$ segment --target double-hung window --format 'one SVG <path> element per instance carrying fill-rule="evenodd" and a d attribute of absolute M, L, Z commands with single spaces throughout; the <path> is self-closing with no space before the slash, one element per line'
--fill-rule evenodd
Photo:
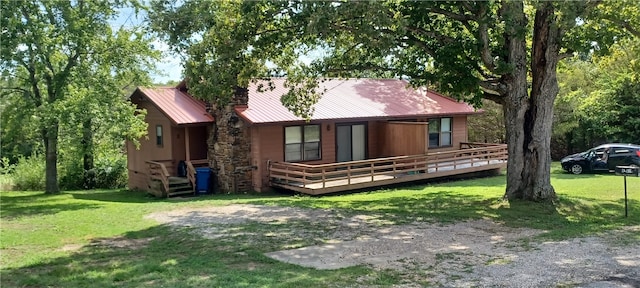
<path fill-rule="evenodd" d="M 321 158 L 320 147 L 320 125 L 303 125 L 299 126 L 293 126 L 285 127 L 285 161 L 290 162 L 302 161 L 317 160 Z"/>
<path fill-rule="evenodd" d="M 428 123 L 429 127 L 429 147 L 433 148 L 442 147 L 448 147 L 452 146 L 452 118 L 438 118 L 434 119 L 429 119 Z"/>

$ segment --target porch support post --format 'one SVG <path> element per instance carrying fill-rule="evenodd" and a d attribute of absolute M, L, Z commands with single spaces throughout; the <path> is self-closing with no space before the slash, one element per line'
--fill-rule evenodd
<path fill-rule="evenodd" d="M 185 131 L 184 136 L 185 134 L 185 145 L 186 161 L 190 161 L 190 142 L 189 127 L 184 127 Z"/>

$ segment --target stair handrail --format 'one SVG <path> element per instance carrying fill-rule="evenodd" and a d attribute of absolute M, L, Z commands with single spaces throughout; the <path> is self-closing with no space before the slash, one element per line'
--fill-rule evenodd
<path fill-rule="evenodd" d="M 165 193 L 168 198 L 169 190 L 169 177 L 170 175 L 166 167 L 163 163 L 154 161 L 145 161 L 149 168 L 149 178 L 155 180 L 159 180 L 162 184 L 164 189 L 163 193 Z"/>
<path fill-rule="evenodd" d="M 192 162 L 190 161 L 186 161 L 187 171 L 187 177 L 191 185 L 194 192 L 195 192 L 196 186 L 196 171 L 194 166 Z"/>

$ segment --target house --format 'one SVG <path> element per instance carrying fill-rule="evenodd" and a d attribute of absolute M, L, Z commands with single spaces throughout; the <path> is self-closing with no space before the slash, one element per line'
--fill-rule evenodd
<path fill-rule="evenodd" d="M 146 118 L 149 125 L 149 139 L 142 139 L 140 150 L 128 144 L 130 188 L 148 189 L 149 178 L 158 178 L 149 173 L 160 173 L 169 177 L 178 175 L 177 166 L 182 161 L 186 161 L 192 173 L 194 165 L 207 165 L 214 170 L 221 189 L 227 191 L 264 191 L 276 186 L 309 194 L 320 194 L 366 187 L 481 171 L 494 171 L 506 167 L 506 145 L 467 143 L 467 116 L 478 112 L 471 106 L 429 90 L 411 88 L 406 81 L 391 79 L 328 79 L 320 84 L 321 98 L 315 106 L 312 118 L 308 122 L 295 115 L 281 104 L 280 97 L 288 91 L 284 84 L 285 79 L 272 79 L 273 89 L 258 89 L 259 83 L 253 83 L 246 89 L 240 89 L 230 106 L 212 111 L 202 102 L 190 97 L 184 83 L 174 88 L 138 88 L 131 97 L 131 101 L 148 112 Z"/>

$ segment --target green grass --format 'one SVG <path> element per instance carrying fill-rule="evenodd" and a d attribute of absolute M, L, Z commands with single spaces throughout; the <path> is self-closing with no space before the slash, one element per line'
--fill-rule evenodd
<path fill-rule="evenodd" d="M 35 192 L 0 192 L 1 215 L 0 240 L 1 287 L 301 287 L 387 286 L 402 283 L 407 279 L 399 272 L 389 270 L 377 271 L 362 266 L 329 271 L 316 270 L 283 263 L 267 258 L 263 253 L 291 247 L 299 247 L 322 243 L 327 232 L 333 228 L 330 224 L 313 226 L 302 220 L 276 224 L 250 223 L 223 227 L 238 233 L 217 239 L 204 239 L 186 228 L 175 230 L 145 218 L 148 213 L 191 207 L 205 207 L 245 203 L 331 209 L 346 217 L 355 214 L 375 215 L 383 223 L 399 224 L 418 221 L 450 223 L 470 219 L 487 218 L 510 226 L 543 229 L 547 231 L 540 237 L 559 239 L 602 233 L 625 226 L 640 225 L 640 178 L 628 178 L 629 204 L 629 218 L 624 218 L 623 177 L 612 175 L 571 175 L 560 172 L 554 167 L 552 181 L 559 197 L 555 206 L 535 203 L 501 201 L 505 183 L 505 176 L 390 188 L 351 194 L 318 197 L 281 195 L 218 195 L 186 199 L 155 199 L 140 193 L 122 190 L 92 191 L 74 191 L 51 196 Z M 640 234 L 630 231 L 618 245 L 640 245 Z M 105 239 L 124 239 L 138 244 L 122 247 L 105 244 Z M 312 232 L 302 237 L 294 234 L 295 228 L 301 226 Z"/>

